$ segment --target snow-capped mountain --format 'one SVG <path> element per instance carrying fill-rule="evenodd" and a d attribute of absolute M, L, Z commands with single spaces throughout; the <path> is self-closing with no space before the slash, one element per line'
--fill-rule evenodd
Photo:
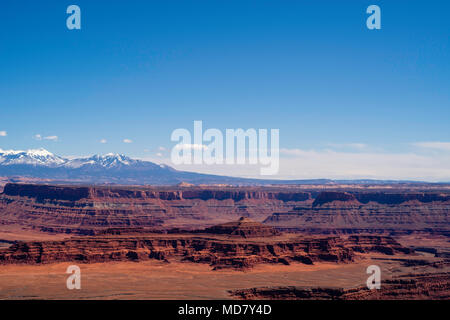
<path fill-rule="evenodd" d="M 54 167 L 62 167 L 75 169 L 88 166 L 90 167 L 115 168 L 125 166 L 131 166 L 142 163 L 146 161 L 135 160 L 122 154 L 109 153 L 104 155 L 96 155 L 89 157 L 69 159 L 58 156 L 42 148 L 38 149 L 33 149 L 25 151 L 19 150 L 4 150 L 0 149 L 0 166 L 23 165 L 31 165 L 56 168 Z"/>
<path fill-rule="evenodd" d="M 25 151 L 5 150 L 0 149 L 0 177 L 8 177 L 13 180 L 19 177 L 50 180 L 63 183 L 69 183 L 120 184 L 157 184 L 161 185 L 176 184 L 181 182 L 196 183 L 237 183 L 243 181 L 242 179 L 180 171 L 176 170 L 169 166 L 146 161 L 133 159 L 122 154 L 109 154 L 71 159 L 58 156 L 44 149 L 37 149 Z M 250 181 L 248 178 L 243 180 Z"/>
<path fill-rule="evenodd" d="M 99 166 L 105 168 L 115 168 L 123 166 L 127 166 L 134 165 L 139 162 L 139 160 L 135 160 L 122 154 L 117 154 L 110 153 L 103 155 L 95 155 L 90 157 L 73 159 L 66 162 L 64 166 L 71 168 L 80 168 L 86 166 Z"/>
<path fill-rule="evenodd" d="M 160 165 L 147 161 L 133 159 L 122 154 L 109 154 L 71 159 L 66 158 L 55 155 L 44 149 L 35 149 L 26 151 L 16 150 L 4 150 L 0 149 L 0 176 L 7 177 L 25 177 L 69 182 L 73 181 L 85 183 L 106 183 L 129 184 L 167 184 L 178 183 L 185 180 L 184 177 L 188 179 L 198 177 L 209 176 L 193 173 L 178 171 L 166 165 Z"/>
<path fill-rule="evenodd" d="M 7 165 L 36 165 L 52 167 L 63 165 L 67 162 L 67 160 L 53 154 L 42 148 L 40 149 L 32 149 L 27 151 L 15 150 L 4 150 L 0 149 L 0 165 L 6 166 Z"/>
<path fill-rule="evenodd" d="M 42 148 L 25 151 L 15 150 L 0 150 L 0 176 L 13 180 L 20 178 L 47 179 L 59 183 L 108 184 L 131 184 L 135 185 L 144 184 L 171 185 L 183 182 L 197 184 L 229 184 L 252 185 L 275 184 L 325 184 L 333 181 L 326 179 L 300 180 L 266 180 L 241 178 L 204 174 L 176 170 L 169 166 L 146 161 L 133 159 L 121 154 L 114 154 L 96 155 L 88 157 L 71 159 L 60 157 Z"/>

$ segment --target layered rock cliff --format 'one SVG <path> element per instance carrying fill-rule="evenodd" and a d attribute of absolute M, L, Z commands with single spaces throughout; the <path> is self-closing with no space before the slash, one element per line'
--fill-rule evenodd
<path fill-rule="evenodd" d="M 269 237 L 276 236 L 281 234 L 280 232 L 273 228 L 254 221 L 248 218 L 241 217 L 237 222 L 231 222 L 214 226 L 201 231 L 205 233 L 220 234 L 233 235 L 237 235 L 245 238 L 262 237 Z"/>
<path fill-rule="evenodd" d="M 273 300 L 399 300 L 420 299 L 445 300 L 450 299 L 450 274 L 446 272 L 444 273 L 414 274 L 395 277 L 391 279 L 387 279 L 383 281 L 380 289 L 369 290 L 366 286 L 348 289 L 319 287 L 315 288 L 290 286 L 288 287 L 264 287 L 244 289 L 230 291 L 230 294 L 234 297 L 246 300 L 260 299 Z"/>
<path fill-rule="evenodd" d="M 292 190 L 284 191 L 261 188 L 200 188 L 108 187 L 58 186 L 23 184 L 7 184 L 3 193 L 0 197 L 0 221 L 21 224 L 46 231 L 85 234 L 95 234 L 98 229 L 117 227 L 204 227 L 220 222 L 232 221 L 242 216 L 262 220 L 274 211 L 289 211 L 295 203 L 312 202 L 311 193 Z"/>
<path fill-rule="evenodd" d="M 293 230 L 316 233 L 363 233 L 392 233 L 430 232 L 450 236 L 450 195 L 438 193 L 413 193 L 409 194 L 387 193 L 374 192 L 370 193 L 322 192 L 315 199 L 312 205 L 306 204 L 296 205 L 290 212 L 275 212 L 263 221 L 268 224 L 286 230 Z"/>
<path fill-rule="evenodd" d="M 246 188 L 229 188 L 229 190 L 221 190 L 194 188 L 190 189 L 180 188 L 180 190 L 160 190 L 168 188 L 128 187 L 126 189 L 119 187 L 107 187 L 59 186 L 28 184 L 21 184 L 7 183 L 4 188 L 3 194 L 9 196 L 14 196 L 35 198 L 41 200 L 45 199 L 78 201 L 84 199 L 114 198 L 137 199 L 183 200 L 201 200 L 205 201 L 210 200 L 232 200 L 237 202 L 243 200 L 278 200 L 286 202 L 289 201 L 306 201 L 311 199 L 311 193 L 291 191 L 290 192 L 274 191 L 254 190 L 250 187 Z"/>
<path fill-rule="evenodd" d="M 20 242 L 16 243 L 6 250 L 0 250 L 0 264 L 22 263 L 29 264 L 60 262 L 100 262 L 134 260 L 139 261 L 153 259 L 169 261 L 175 259 L 199 263 L 207 263 L 216 268 L 230 267 L 237 268 L 247 268 L 259 263 L 277 263 L 288 264 L 293 261 L 297 261 L 309 264 L 319 261 L 342 262 L 350 262 L 353 258 L 352 251 L 344 247 L 342 242 L 335 238 L 313 239 L 299 239 L 290 241 L 252 242 L 245 242 L 204 236 L 182 235 L 178 234 L 174 236 L 166 235 L 131 236 L 85 237 L 70 239 L 64 241 Z"/>
<path fill-rule="evenodd" d="M 351 237 L 347 239 L 336 237 L 302 237 L 291 235 L 282 235 L 276 232 L 272 232 L 268 236 L 269 231 L 266 226 L 244 219 L 232 224 L 222 225 L 203 230 L 207 233 L 198 233 L 194 231 L 190 233 L 166 234 L 135 234 L 131 228 L 128 234 L 107 233 L 90 237 L 76 237 L 60 241 L 43 241 L 17 242 L 6 249 L 0 250 L 0 264 L 14 264 L 18 263 L 33 264 L 57 262 L 101 262 L 131 260 L 135 261 L 153 259 L 169 261 L 174 259 L 199 263 L 207 263 L 217 269 L 226 267 L 239 268 L 249 268 L 256 264 L 263 263 L 281 263 L 287 265 L 293 262 L 312 264 L 319 261 L 324 261 L 337 263 L 354 261 L 355 252 L 376 252 L 386 254 L 391 254 L 395 252 L 412 253 L 389 237 L 370 236 L 366 237 Z"/>
<path fill-rule="evenodd" d="M 365 233 L 369 232 L 386 233 L 426 231 L 450 235 L 450 194 L 445 192 L 353 191 L 334 191 L 300 190 L 296 188 L 265 187 L 128 187 L 58 186 L 8 183 L 0 197 L 0 224 L 17 224 L 49 232 L 56 232 L 91 235 L 108 228 L 152 228 L 156 227 L 168 229 L 173 227 L 192 228 L 206 227 L 219 223 L 232 221 L 242 216 L 254 219 L 283 230 L 299 231 L 315 233 Z"/>

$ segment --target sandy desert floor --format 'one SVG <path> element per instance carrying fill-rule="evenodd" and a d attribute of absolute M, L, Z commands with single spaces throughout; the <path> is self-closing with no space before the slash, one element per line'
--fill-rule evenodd
<path fill-rule="evenodd" d="M 69 290 L 66 286 L 66 280 L 69 275 L 65 273 L 70 263 L 62 263 L 36 266 L 24 265 L 12 265 L 0 266 L 0 299 L 229 299 L 228 290 L 265 286 L 296 286 L 353 287 L 364 284 L 367 278 L 366 267 L 372 264 L 378 264 L 382 270 L 382 277 L 414 271 L 413 269 L 401 267 L 397 261 L 386 259 L 386 255 L 349 264 L 319 263 L 312 266 L 302 264 L 280 265 L 260 265 L 249 271 L 222 270 L 212 271 L 210 265 L 181 262 L 166 263 L 157 261 L 80 264 L 81 272 L 81 290 Z"/>

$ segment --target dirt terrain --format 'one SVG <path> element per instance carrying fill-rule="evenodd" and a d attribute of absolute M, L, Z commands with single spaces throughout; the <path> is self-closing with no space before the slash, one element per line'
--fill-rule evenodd
<path fill-rule="evenodd" d="M 366 270 L 369 265 L 378 264 L 382 271 L 382 289 L 384 281 L 394 275 L 407 274 L 437 273 L 443 270 L 427 266 L 404 267 L 399 260 L 391 260 L 392 257 L 382 255 L 382 260 L 362 259 L 357 262 L 341 264 L 323 262 L 307 265 L 300 263 L 293 263 L 289 265 L 271 264 L 258 265 L 251 269 L 244 271 L 229 269 L 212 270 L 209 265 L 189 262 L 166 262 L 155 260 L 150 260 L 139 262 L 117 262 L 85 264 L 77 263 L 81 270 L 81 290 L 67 290 L 66 281 L 69 275 L 65 273 L 67 268 L 75 263 L 60 263 L 29 265 L 4 265 L 0 267 L 0 299 L 237 299 L 244 297 L 234 295 L 234 291 L 257 287 L 287 287 L 291 286 L 307 288 L 315 287 L 330 288 L 360 288 L 367 280 Z M 396 295 L 396 299 L 411 298 L 411 295 Z"/>

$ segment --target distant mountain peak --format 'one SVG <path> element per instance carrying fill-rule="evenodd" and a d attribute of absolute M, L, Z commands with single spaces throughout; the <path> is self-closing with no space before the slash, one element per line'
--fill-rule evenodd
<path fill-rule="evenodd" d="M 66 166 L 73 168 L 79 168 L 85 166 L 99 166 L 105 168 L 110 168 L 124 166 L 129 166 L 134 164 L 138 162 L 138 161 L 124 155 L 122 154 L 108 153 L 103 155 L 99 154 L 94 155 L 89 157 L 73 159 L 68 162 Z"/>
<path fill-rule="evenodd" d="M 104 157 L 128 157 L 123 154 L 113 153 L 107 153 L 103 155 L 96 154 L 98 155 L 95 156 Z"/>
<path fill-rule="evenodd" d="M 55 166 L 64 164 L 67 160 L 61 157 L 57 156 L 43 148 L 37 149 L 30 149 L 26 151 L 18 150 L 4 150 L 0 149 L 0 165 L 32 165 Z"/>
<path fill-rule="evenodd" d="M 40 148 L 36 149 L 31 149 L 27 151 L 27 154 L 32 155 L 39 156 L 43 156 L 45 157 L 50 156 L 54 156 L 54 154 L 43 148 Z"/>

